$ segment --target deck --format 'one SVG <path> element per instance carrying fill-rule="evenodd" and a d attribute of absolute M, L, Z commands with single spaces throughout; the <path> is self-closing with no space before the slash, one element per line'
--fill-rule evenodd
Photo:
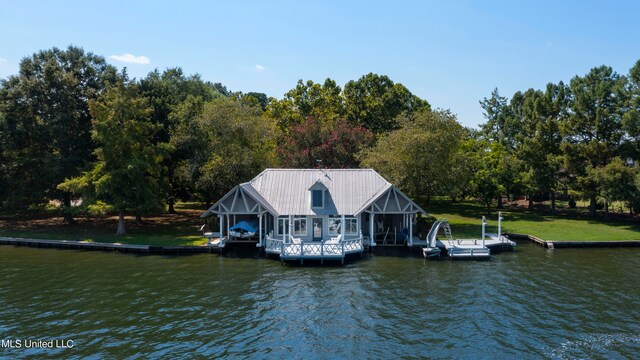
<path fill-rule="evenodd" d="M 363 238 L 339 240 L 334 239 L 319 241 L 306 242 L 292 237 L 285 240 L 278 238 L 267 237 L 265 250 L 267 254 L 274 254 L 278 255 L 282 261 L 289 260 L 319 260 L 322 262 L 325 260 L 335 260 L 343 262 L 347 255 L 361 253 L 364 251 Z"/>
<path fill-rule="evenodd" d="M 486 259 L 490 258 L 491 253 L 490 249 L 480 243 L 480 241 L 473 239 L 462 239 L 458 240 L 448 240 L 442 241 L 438 240 L 437 243 L 440 248 L 444 247 L 448 256 L 453 259 Z"/>

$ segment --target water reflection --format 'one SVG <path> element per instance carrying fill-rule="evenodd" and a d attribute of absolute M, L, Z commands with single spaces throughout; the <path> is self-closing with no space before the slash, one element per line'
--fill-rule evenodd
<path fill-rule="evenodd" d="M 376 256 L 341 267 L 313 267 L 281 266 L 277 260 L 203 255 L 180 257 L 138 256 L 107 253 L 0 247 L 0 338 L 5 339 L 74 339 L 74 349 L 3 349 L 10 356 L 79 357 L 91 355 L 118 357 L 142 355 L 180 357 L 199 355 L 210 357 L 262 357 L 326 358 L 419 356 L 438 357 L 543 357 L 552 358 L 597 357 L 628 357 L 640 352 L 640 312 L 638 308 L 640 264 L 638 249 L 563 250 L 549 251 L 522 243 L 517 252 L 499 255 L 489 262 L 428 262 L 418 258 Z"/>

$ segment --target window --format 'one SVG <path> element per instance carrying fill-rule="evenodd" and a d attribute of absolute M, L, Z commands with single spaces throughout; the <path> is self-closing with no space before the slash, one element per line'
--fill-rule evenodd
<path fill-rule="evenodd" d="M 289 231 L 288 229 L 289 225 L 289 219 L 287 218 L 279 218 L 278 221 L 278 234 L 282 235 Z"/>
<path fill-rule="evenodd" d="M 312 190 L 312 207 L 315 208 L 320 208 L 324 207 L 323 201 L 324 199 L 324 195 L 323 190 Z"/>
<path fill-rule="evenodd" d="M 341 224 L 341 218 L 336 216 L 330 216 L 329 218 L 328 227 L 329 231 L 329 235 L 335 236 L 339 234 L 341 232 L 339 231 Z"/>
<path fill-rule="evenodd" d="M 293 219 L 293 223 L 294 227 L 292 235 L 297 236 L 307 236 L 307 221 L 306 217 L 299 217 Z M 278 235 L 282 235 L 289 232 L 289 218 L 278 218 Z"/>
<path fill-rule="evenodd" d="M 346 232 L 345 230 L 346 235 L 357 235 L 358 231 L 358 220 L 355 218 L 346 218 L 345 220 L 345 224 Z"/>
<path fill-rule="evenodd" d="M 343 233 L 340 231 L 341 223 L 341 216 L 329 216 L 329 234 L 334 236 Z M 358 235 L 358 219 L 353 217 L 345 217 L 345 226 L 346 230 L 345 235 Z"/>
<path fill-rule="evenodd" d="M 294 228 L 293 235 L 298 236 L 306 236 L 307 234 L 307 219 L 305 218 L 295 218 L 294 221 Z"/>

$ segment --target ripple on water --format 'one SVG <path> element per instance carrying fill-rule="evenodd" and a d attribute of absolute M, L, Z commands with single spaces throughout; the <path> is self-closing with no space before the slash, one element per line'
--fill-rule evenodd
<path fill-rule="evenodd" d="M 72 337 L 78 345 L 70 352 L 29 350 L 28 355 L 65 357 L 84 356 L 117 357 L 184 357 L 197 354 L 204 357 L 295 358 L 357 357 L 384 358 L 412 356 L 441 358 L 514 357 L 579 358 L 583 357 L 622 358 L 640 354 L 640 312 L 638 308 L 640 263 L 637 249 L 559 250 L 552 252 L 522 243 L 517 252 L 498 255 L 488 262 L 425 261 L 417 258 L 373 257 L 345 266 L 310 267 L 282 266 L 277 261 L 209 256 L 167 257 L 0 247 L 0 337 Z"/>

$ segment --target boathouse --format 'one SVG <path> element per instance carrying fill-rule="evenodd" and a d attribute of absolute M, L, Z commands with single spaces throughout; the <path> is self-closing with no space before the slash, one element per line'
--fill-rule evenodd
<path fill-rule="evenodd" d="M 414 235 L 417 214 L 427 214 L 424 210 L 394 186 L 372 169 L 266 169 L 250 181 L 236 186 L 205 212 L 202 217 L 217 216 L 215 232 L 208 233 L 211 246 L 224 247 L 228 242 L 254 240 L 257 246 L 272 254 L 279 254 L 282 259 L 329 258 L 343 259 L 346 254 L 363 251 L 365 247 L 380 245 L 412 246 L 417 239 Z M 240 222 L 256 225 L 252 237 L 240 239 L 235 237 L 231 228 Z"/>

